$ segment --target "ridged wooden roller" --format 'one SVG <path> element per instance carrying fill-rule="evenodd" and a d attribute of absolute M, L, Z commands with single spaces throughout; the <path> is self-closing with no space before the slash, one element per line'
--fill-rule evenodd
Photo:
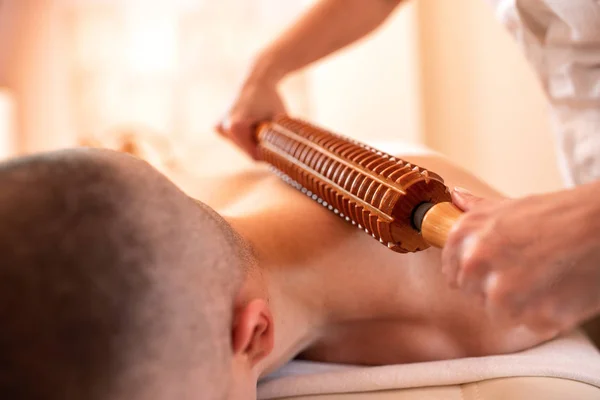
<path fill-rule="evenodd" d="M 361 229 L 394 251 L 403 253 L 424 250 L 430 246 L 443 247 L 450 229 L 462 213 L 451 202 L 450 194 L 441 177 L 434 173 L 351 139 L 322 129 L 303 121 L 285 116 L 280 116 L 260 125 L 257 130 L 258 150 L 259 158 L 273 166 L 287 182 L 349 222 Z"/>

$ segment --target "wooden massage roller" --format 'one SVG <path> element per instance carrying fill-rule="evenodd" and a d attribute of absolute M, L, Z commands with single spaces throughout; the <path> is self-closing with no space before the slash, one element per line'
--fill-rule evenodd
<path fill-rule="evenodd" d="M 431 246 L 444 247 L 450 228 L 463 213 L 451 203 L 450 193 L 439 175 L 353 140 L 317 127 L 303 121 L 285 116 L 279 116 L 257 127 L 258 158 L 272 166 L 284 180 L 336 214 L 369 234 L 392 250 L 400 253 L 421 251 Z"/>

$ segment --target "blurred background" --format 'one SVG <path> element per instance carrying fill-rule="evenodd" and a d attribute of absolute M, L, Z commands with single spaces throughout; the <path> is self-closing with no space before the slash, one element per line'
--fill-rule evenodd
<path fill-rule="evenodd" d="M 219 145 L 220 140 L 212 130 L 233 98 L 250 60 L 258 51 L 315 0 L 0 0 L 0 158 L 77 145 L 144 146 L 144 153 L 163 170 L 175 164 L 192 170 L 198 167 L 197 151 Z M 445 155 L 511 197 L 554 190 L 561 186 L 542 89 L 517 45 L 499 23 L 485 0 L 416 0 L 406 2 L 374 35 L 285 80 L 283 90 L 291 114 L 359 140 L 398 140 L 427 146 Z"/>

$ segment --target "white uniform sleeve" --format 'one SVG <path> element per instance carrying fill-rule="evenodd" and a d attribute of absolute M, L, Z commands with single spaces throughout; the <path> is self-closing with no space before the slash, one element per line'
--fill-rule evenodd
<path fill-rule="evenodd" d="M 513 35 L 538 73 L 549 100 L 561 170 L 567 186 L 572 186 L 600 179 L 600 0 L 489 0 L 495 8 L 497 16 Z"/>

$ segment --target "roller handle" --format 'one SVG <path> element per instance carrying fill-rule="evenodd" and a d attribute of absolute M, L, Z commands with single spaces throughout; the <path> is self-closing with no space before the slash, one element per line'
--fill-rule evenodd
<path fill-rule="evenodd" d="M 443 248 L 447 241 L 450 232 L 452 228 L 464 213 L 450 202 L 442 202 L 437 204 L 425 203 L 416 208 L 413 215 L 413 222 L 415 226 L 420 232 L 425 241 L 432 246 L 439 248 Z"/>

